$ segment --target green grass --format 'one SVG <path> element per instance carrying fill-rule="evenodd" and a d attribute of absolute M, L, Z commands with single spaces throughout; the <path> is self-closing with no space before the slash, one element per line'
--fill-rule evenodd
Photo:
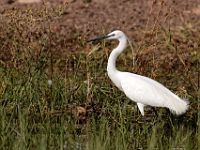
<path fill-rule="evenodd" d="M 5 24 L 10 27 L 4 30 L 5 37 L 10 34 L 10 37 L 0 41 L 0 46 L 5 55 L 11 57 L 1 60 L 0 67 L 0 149 L 93 149 L 101 150 L 106 149 L 120 150 L 125 149 L 198 149 L 199 145 L 199 116 L 198 112 L 199 88 L 199 65 L 198 39 L 194 39 L 192 33 L 189 29 L 185 28 L 180 31 L 176 31 L 180 37 L 181 43 L 177 44 L 170 41 L 168 35 L 173 33 L 164 32 L 160 31 L 159 38 L 155 40 L 153 44 L 146 38 L 140 47 L 140 53 L 137 57 L 137 63 L 135 67 L 130 67 L 132 63 L 132 57 L 130 49 L 122 55 L 118 61 L 118 68 L 121 70 L 126 70 L 147 76 L 156 79 L 181 96 L 189 98 L 190 103 L 190 108 L 185 115 L 177 117 L 170 114 L 166 109 L 157 108 L 158 116 L 155 115 L 150 107 L 145 108 L 145 117 L 141 116 L 134 102 L 127 99 L 123 93 L 113 86 L 106 73 L 107 55 L 107 47 L 112 47 L 104 43 L 97 46 L 90 45 L 90 49 L 100 49 L 89 55 L 84 51 L 72 52 L 63 46 L 63 49 L 67 51 L 61 55 L 59 49 L 65 38 L 48 30 L 47 34 L 42 28 L 38 28 L 40 37 L 33 35 L 30 43 L 25 40 L 27 36 L 18 39 L 19 36 L 17 31 L 24 32 L 28 35 L 31 33 L 29 26 L 25 24 L 27 20 L 16 17 L 14 21 L 17 27 L 16 32 L 12 36 L 13 22 Z M 181 51 L 180 45 L 184 48 L 188 47 L 188 42 L 182 41 L 184 39 L 193 40 L 194 45 L 188 49 L 188 52 Z M 76 42 L 84 48 L 86 45 L 85 40 L 80 36 Z M 53 80 L 52 87 L 47 84 L 48 78 Z M 22 26 L 26 26 L 28 30 L 22 31 Z M 37 41 L 37 46 L 31 44 Z M 157 49 L 164 49 L 161 53 Z M 52 39 L 57 44 L 52 44 Z M 180 51 L 176 51 L 176 45 Z M 171 57 L 172 61 L 168 62 Z"/>
<path fill-rule="evenodd" d="M 198 133 L 196 128 L 196 119 L 188 115 L 177 117 L 173 117 L 163 109 L 157 109 L 160 114 L 157 118 L 150 109 L 145 110 L 146 116 L 142 117 L 137 110 L 136 105 L 125 97 L 125 95 L 114 87 L 110 82 L 105 72 L 106 64 L 106 57 L 103 51 L 88 58 L 85 53 L 71 54 L 61 61 L 66 62 L 67 69 L 62 75 L 58 70 L 52 75 L 53 83 L 51 88 L 47 83 L 48 77 L 45 70 L 42 66 L 44 62 L 37 63 L 33 62 L 28 63 L 29 65 L 22 65 L 20 69 L 9 67 L 1 67 L 1 105 L 0 110 L 1 116 L 0 121 L 1 149 L 62 149 L 66 147 L 70 149 L 135 149 L 139 148 L 150 149 L 171 149 L 175 148 L 190 149 L 197 148 Z M 77 112 L 77 106 L 82 107 L 87 113 Z M 48 58 L 43 58 L 47 64 Z M 68 61 L 73 61 L 72 66 Z"/>

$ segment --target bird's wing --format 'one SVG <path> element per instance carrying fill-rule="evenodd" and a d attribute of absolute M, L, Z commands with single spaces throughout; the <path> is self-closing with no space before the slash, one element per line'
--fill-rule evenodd
<path fill-rule="evenodd" d="M 121 86 L 123 90 L 127 97 L 136 102 L 141 103 L 147 105 L 153 106 L 166 107 L 167 103 L 167 97 L 168 95 L 172 96 L 169 93 L 170 91 L 164 87 L 164 86 L 153 80 L 149 78 L 138 75 L 133 74 L 129 73 L 122 73 L 121 75 L 120 73 L 120 78 Z"/>
<path fill-rule="evenodd" d="M 138 103 L 141 103 L 147 105 L 161 107 L 165 107 L 169 108 L 172 112 L 178 115 L 182 114 L 183 113 L 188 109 L 188 104 L 190 103 L 186 100 L 183 100 L 173 93 L 168 89 L 161 84 L 156 81 L 146 77 L 134 74 L 124 72 L 123 74 L 123 72 L 119 74 L 118 78 L 120 78 L 120 80 L 121 86 L 123 90 L 127 97 L 134 101 Z"/>

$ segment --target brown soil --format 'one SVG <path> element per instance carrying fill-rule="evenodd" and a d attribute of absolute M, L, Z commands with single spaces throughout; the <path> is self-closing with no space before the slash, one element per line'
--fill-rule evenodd
<path fill-rule="evenodd" d="M 127 33 L 130 38 L 137 39 L 137 35 L 134 35 L 134 32 L 140 31 L 141 29 L 145 30 L 150 29 L 157 26 L 174 28 L 179 26 L 192 25 L 192 27 L 196 28 L 199 26 L 200 12 L 200 0 L 189 0 L 191 1 L 183 0 L 172 0 L 168 1 L 150 0 L 146 1 L 146 0 L 135 1 L 131 0 L 58 0 L 54 1 L 50 0 L 44 3 L 49 7 L 53 7 L 59 4 L 66 4 L 66 8 L 64 12 L 57 22 L 52 22 L 57 28 L 64 27 L 64 31 L 68 36 L 72 36 L 76 33 L 83 33 L 88 35 L 96 35 L 103 32 L 109 32 L 114 29 L 119 29 Z M 2 14 L 11 9 L 16 8 L 24 9 L 31 8 L 37 11 L 42 7 L 43 3 L 35 4 L 20 4 L 14 0 L 0 0 L 0 10 Z"/>
<path fill-rule="evenodd" d="M 27 47 L 31 45 L 37 47 L 37 37 L 43 36 L 43 33 L 49 32 L 47 26 L 51 26 L 52 38 L 53 43 L 49 47 L 54 47 L 54 53 L 59 57 L 63 56 L 64 53 L 68 53 L 70 51 L 88 51 L 90 48 L 84 42 L 88 39 L 97 35 L 110 32 L 114 29 L 119 29 L 125 32 L 131 41 L 135 41 L 138 45 L 137 49 L 142 50 L 144 55 L 140 58 L 142 66 L 145 63 L 152 67 L 149 63 L 152 59 L 151 53 L 155 54 L 154 58 L 158 64 L 152 64 L 152 65 L 168 69 L 176 70 L 179 66 L 180 71 L 183 64 L 188 71 L 192 62 L 190 58 L 190 50 L 199 49 L 198 42 L 199 37 L 198 33 L 200 25 L 200 0 L 162 0 L 164 1 L 156 0 L 55 0 L 50 0 L 42 3 L 24 4 L 20 4 L 16 1 L 0 0 L 0 23 L 1 41 L 6 41 L 9 37 L 13 38 L 13 34 L 19 34 L 18 37 L 24 37 L 25 40 L 19 41 L 23 45 Z M 13 24 L 22 17 L 26 17 L 27 10 L 32 10 L 33 14 L 31 16 L 35 22 L 39 22 L 38 24 L 18 22 L 20 26 L 25 26 L 26 29 L 20 28 L 22 29 L 16 28 Z M 2 61 L 6 61 L 11 59 L 9 51 L 11 48 L 9 41 L 3 43 L 4 47 L 1 48 L 0 59 Z M 51 10 L 51 8 L 56 10 L 61 8 L 60 15 L 54 15 L 57 17 L 48 16 L 46 17 L 41 10 Z M 14 13 L 17 13 L 18 19 L 13 19 Z M 179 52 L 179 54 L 172 52 L 173 49 L 169 46 L 174 46 L 174 51 Z M 173 42 L 168 45 L 166 38 Z M 12 30 L 6 28 L 9 24 Z M 16 29 L 20 31 L 24 32 L 17 33 Z M 188 31 L 188 33 L 182 33 L 184 28 L 184 32 Z M 168 66 L 164 64 L 168 62 Z M 4 33 L 6 36 L 2 37 Z M 173 36 L 169 37 L 171 33 Z M 36 39 L 32 39 L 33 36 Z M 160 35 L 158 34 L 164 32 Z"/>

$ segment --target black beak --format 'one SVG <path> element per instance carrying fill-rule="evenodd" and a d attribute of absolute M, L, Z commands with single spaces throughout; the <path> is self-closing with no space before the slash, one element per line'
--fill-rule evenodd
<path fill-rule="evenodd" d="M 88 40 L 87 42 L 98 41 L 109 38 L 110 37 L 115 35 L 103 35 L 105 36 L 100 36 L 93 39 Z"/>

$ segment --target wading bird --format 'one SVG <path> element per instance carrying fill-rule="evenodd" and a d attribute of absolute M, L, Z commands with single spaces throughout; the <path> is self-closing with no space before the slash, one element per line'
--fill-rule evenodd
<path fill-rule="evenodd" d="M 108 75 L 111 80 L 128 98 L 137 103 L 137 105 L 142 115 L 144 116 L 144 106 L 149 105 L 149 106 L 160 107 L 165 107 L 169 109 L 173 114 L 180 115 L 186 112 L 187 109 L 189 104 L 187 100 L 183 100 L 173 93 L 168 89 L 161 84 L 154 80 L 147 77 L 135 74 L 128 72 L 122 72 L 116 69 L 116 60 L 117 58 L 123 51 L 127 46 L 127 38 L 125 34 L 121 31 L 117 30 L 112 32 L 107 35 L 95 38 L 88 41 L 88 42 L 106 39 L 109 40 L 113 40 L 115 39 L 119 41 L 119 42 L 118 46 L 114 49 L 112 51 L 109 57 L 107 67 L 107 71 Z"/>

